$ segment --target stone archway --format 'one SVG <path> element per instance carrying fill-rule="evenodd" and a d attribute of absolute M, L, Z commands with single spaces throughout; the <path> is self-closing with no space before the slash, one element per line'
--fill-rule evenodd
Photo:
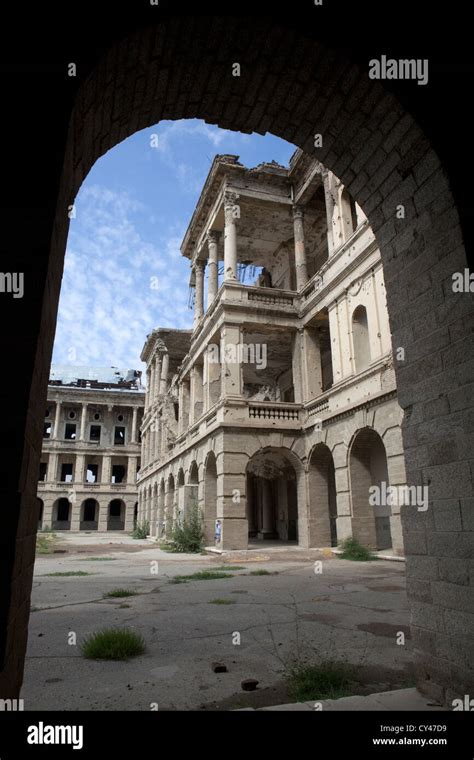
<path fill-rule="evenodd" d="M 177 518 L 178 522 L 182 523 L 184 518 L 185 508 L 185 477 L 183 468 L 181 467 L 178 472 L 176 483 L 176 490 Z"/>
<path fill-rule="evenodd" d="M 79 526 L 80 530 L 98 530 L 99 514 L 99 503 L 94 498 L 87 498 L 82 504 L 80 510 L 80 524 Z"/>
<path fill-rule="evenodd" d="M 66 497 L 61 497 L 54 502 L 52 512 L 52 530 L 70 530 L 71 524 L 72 505 Z"/>
<path fill-rule="evenodd" d="M 157 527 L 157 537 L 160 538 L 164 537 L 166 529 L 165 518 L 165 486 L 164 479 L 162 479 L 159 487 L 158 496 L 158 504 Z"/>
<path fill-rule="evenodd" d="M 246 470 L 247 483 L 246 490 L 247 495 L 246 510 L 248 523 L 249 539 L 268 540 L 298 541 L 298 510 L 297 479 L 295 468 L 284 450 L 271 447 L 258 451 L 249 460 Z"/>
<path fill-rule="evenodd" d="M 320 443 L 313 448 L 309 459 L 308 480 L 308 532 L 310 536 L 310 545 L 315 547 L 336 546 L 338 542 L 337 537 L 337 503 L 334 462 L 331 450 L 326 444 Z"/>
<path fill-rule="evenodd" d="M 120 499 L 114 499 L 110 501 L 107 510 L 107 531 L 124 530 L 125 528 L 125 516 L 126 510 L 125 503 Z"/>
<path fill-rule="evenodd" d="M 392 540 L 390 526 L 391 506 L 379 501 L 374 506 L 371 502 L 371 487 L 378 487 L 383 496 L 384 488 L 389 487 L 387 460 L 384 444 L 377 432 L 370 428 L 365 428 L 356 432 L 351 445 L 349 454 L 350 466 L 350 490 L 352 506 L 352 528 L 353 536 L 363 544 L 372 549 L 388 549 L 392 547 Z"/>
<path fill-rule="evenodd" d="M 206 546 L 213 545 L 215 540 L 215 522 L 217 518 L 217 464 L 215 454 L 211 451 L 207 456 L 205 463 L 204 486 L 204 533 Z"/>
<path fill-rule="evenodd" d="M 406 555 L 417 554 L 417 546 L 426 543 L 436 561 L 458 558 L 458 546 L 472 538 L 472 481 L 468 447 L 446 446 L 447 433 L 454 442 L 459 437 L 457 415 L 470 413 L 474 403 L 466 388 L 472 374 L 465 369 L 473 352 L 468 323 L 474 307 L 469 296 L 452 293 L 451 273 L 465 270 L 466 260 L 457 210 L 437 155 L 411 116 L 392 95 L 338 53 L 305 37 L 304 31 L 285 31 L 270 19 L 225 18 L 225 34 L 221 34 L 219 20 L 210 25 L 206 16 L 189 20 L 166 19 L 157 27 L 144 28 L 113 46 L 82 84 L 75 101 L 56 206 L 58 212 L 51 228 L 41 220 L 44 241 L 52 241 L 42 300 L 38 298 L 25 340 L 30 357 L 25 378 L 20 410 L 24 449 L 15 449 L 15 468 L 21 488 L 12 476 L 11 496 L 12 516 L 5 528 L 5 539 L 10 549 L 5 555 L 3 612 L 7 622 L 1 631 L 0 654 L 7 664 L 0 677 L 3 693 L 18 693 L 27 636 L 28 606 L 15 607 L 11 601 L 22 597 L 21 589 L 31 589 L 33 544 L 23 539 L 36 531 L 36 483 L 32 473 L 36 473 L 41 445 L 40 432 L 68 224 L 68 211 L 86 174 L 97 158 L 133 132 L 167 118 L 199 117 L 223 127 L 249 132 L 272 132 L 316 156 L 339 177 L 367 215 L 381 250 L 394 348 L 403 346 L 405 358 L 396 368 L 399 402 L 405 411 L 403 429 L 408 481 L 418 485 L 425 474 L 430 480 L 430 511 L 413 522 L 404 516 Z M 425 646 L 424 625 L 413 626 L 420 684 L 438 697 L 453 687 L 450 658 L 457 662 L 457 642 L 445 646 L 446 656 L 434 662 Z M 457 525 L 452 542 L 445 542 L 437 515 L 444 512 L 448 482 Z M 229 71 L 237 53 L 244 76 L 232 78 Z M 409 580 L 419 580 L 419 565 L 408 562 Z M 422 471 L 420 455 L 426 445 L 430 453 L 427 467 Z M 413 613 L 419 609 L 419 598 L 409 591 Z M 315 148 L 315 131 L 324 137 L 321 148 Z M 473 676 L 464 680 L 464 689 L 474 688 Z M 448 581 L 447 599 L 457 585 Z M 396 218 L 396 207 L 404 208 L 404 217 Z M 209 51 L 207 42 L 214 31 L 215 41 Z M 56 205 L 50 197 L 48 212 Z M 447 607 L 446 598 L 435 602 Z"/>
<path fill-rule="evenodd" d="M 167 537 L 171 536 L 172 531 L 175 523 L 176 498 L 175 491 L 175 481 L 173 475 L 170 474 L 168 481 L 168 487 L 165 496 L 165 533 Z"/>

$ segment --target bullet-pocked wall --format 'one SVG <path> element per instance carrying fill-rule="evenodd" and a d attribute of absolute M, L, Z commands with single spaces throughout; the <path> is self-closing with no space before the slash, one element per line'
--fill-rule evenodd
<path fill-rule="evenodd" d="M 41 235 L 52 240 L 44 290 L 31 304 L 32 321 L 25 345 L 35 356 L 35 369 L 29 391 L 23 385 L 18 399 L 25 436 L 19 482 L 12 477 L 4 494 L 10 509 L 2 528 L 5 549 L 2 604 L 6 616 L 0 689 L 1 697 L 16 696 L 21 684 L 27 632 L 37 514 L 36 489 L 47 382 L 68 226 L 68 211 L 83 180 L 96 159 L 132 133 L 165 119 L 200 118 L 224 128 L 245 132 L 274 133 L 321 160 L 343 183 L 367 215 L 382 254 L 395 361 L 399 403 L 404 410 L 403 432 L 408 484 L 429 485 L 429 508 L 423 512 L 405 506 L 402 516 L 418 686 L 435 698 L 447 700 L 474 690 L 473 651 L 472 565 L 474 505 L 470 456 L 473 429 L 472 328 L 473 304 L 469 294 L 452 293 L 452 272 L 465 270 L 466 260 L 458 214 L 440 160 L 413 119 L 379 83 L 334 52 L 301 35 L 263 19 L 201 17 L 183 20 L 172 18 L 115 43 L 80 88 L 73 108 L 53 228 L 48 228 L 46 217 Z M 404 348 L 404 360 L 397 360 L 397 348 Z M 404 218 L 396 218 L 399 206 L 404 206 Z"/>

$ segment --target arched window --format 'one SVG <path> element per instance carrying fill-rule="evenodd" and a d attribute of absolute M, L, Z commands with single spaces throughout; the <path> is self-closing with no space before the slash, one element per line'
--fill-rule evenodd
<path fill-rule="evenodd" d="M 352 322 L 352 329 L 353 347 L 355 367 L 355 371 L 359 372 L 367 368 L 370 363 L 370 348 L 368 327 L 367 312 L 364 306 L 360 305 L 353 311 Z"/>

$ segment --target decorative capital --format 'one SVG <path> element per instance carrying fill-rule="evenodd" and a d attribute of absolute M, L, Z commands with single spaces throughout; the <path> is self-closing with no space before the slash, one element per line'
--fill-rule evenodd
<path fill-rule="evenodd" d="M 211 244 L 218 244 L 220 237 L 220 232 L 216 230 L 209 230 L 207 234 L 207 241 L 208 245 Z"/>
<path fill-rule="evenodd" d="M 234 207 L 237 203 L 240 197 L 238 193 L 231 191 L 228 190 L 224 192 L 224 204 L 225 208 L 232 207 Z"/>
<path fill-rule="evenodd" d="M 304 216 L 304 210 L 302 206 L 295 205 L 294 207 L 293 205 L 293 215 L 294 219 L 299 219 L 303 220 Z"/>

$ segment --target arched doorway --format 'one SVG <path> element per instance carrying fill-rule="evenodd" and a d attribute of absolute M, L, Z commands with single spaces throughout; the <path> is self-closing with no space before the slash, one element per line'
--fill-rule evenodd
<path fill-rule="evenodd" d="M 150 526 L 149 531 L 151 536 L 157 536 L 157 521 L 158 499 L 158 487 L 156 483 L 152 486 L 152 492 L 151 499 L 152 497 L 151 515 Z"/>
<path fill-rule="evenodd" d="M 214 452 L 210 452 L 207 457 L 205 464 L 204 487 L 204 530 L 205 542 L 208 546 L 214 544 L 215 530 L 215 522 L 217 518 L 217 467 L 216 458 Z"/>
<path fill-rule="evenodd" d="M 176 482 L 177 494 L 176 498 L 177 504 L 177 520 L 181 525 L 184 519 L 185 509 L 185 481 L 184 470 L 180 467 L 177 478 Z"/>
<path fill-rule="evenodd" d="M 94 499 L 90 498 L 85 500 L 81 506 L 80 521 L 80 530 L 98 530 L 99 510 L 99 503 Z"/>
<path fill-rule="evenodd" d="M 389 484 L 386 453 L 382 438 L 372 428 L 364 428 L 356 433 L 350 448 L 350 484 L 352 508 L 352 524 L 353 536 L 368 548 L 380 550 L 390 548 L 392 544 L 390 525 L 391 507 L 384 502 L 384 495 Z M 380 498 L 374 506 L 371 502 L 371 493 L 370 489 L 375 486 L 379 488 Z"/>
<path fill-rule="evenodd" d="M 125 505 L 123 501 L 119 499 L 114 499 L 108 504 L 107 529 L 108 531 L 117 530 L 124 530 L 125 526 Z"/>
<path fill-rule="evenodd" d="M 253 455 L 249 461 L 246 469 L 247 483 L 247 516 L 249 528 L 249 538 L 260 540 L 267 540 L 298 541 L 298 511 L 296 477 L 296 472 L 285 451 L 278 449 L 264 449 Z"/>
<path fill-rule="evenodd" d="M 166 532 L 165 511 L 165 484 L 163 478 L 160 484 L 158 496 L 158 515 L 157 519 L 158 523 L 157 534 L 158 539 L 164 537 Z"/>
<path fill-rule="evenodd" d="M 52 512 L 52 530 L 70 530 L 71 524 L 71 514 L 72 506 L 68 499 L 63 497 L 55 501 Z"/>
<path fill-rule="evenodd" d="M 327 445 L 320 443 L 314 447 L 310 457 L 308 475 L 309 523 L 308 528 L 310 536 L 310 545 L 316 547 L 337 546 L 337 507 L 334 462 L 331 451 Z"/>
<path fill-rule="evenodd" d="M 173 475 L 170 475 L 168 481 L 168 490 L 166 495 L 165 514 L 165 533 L 168 538 L 171 534 L 174 526 L 175 512 L 175 481 Z"/>

